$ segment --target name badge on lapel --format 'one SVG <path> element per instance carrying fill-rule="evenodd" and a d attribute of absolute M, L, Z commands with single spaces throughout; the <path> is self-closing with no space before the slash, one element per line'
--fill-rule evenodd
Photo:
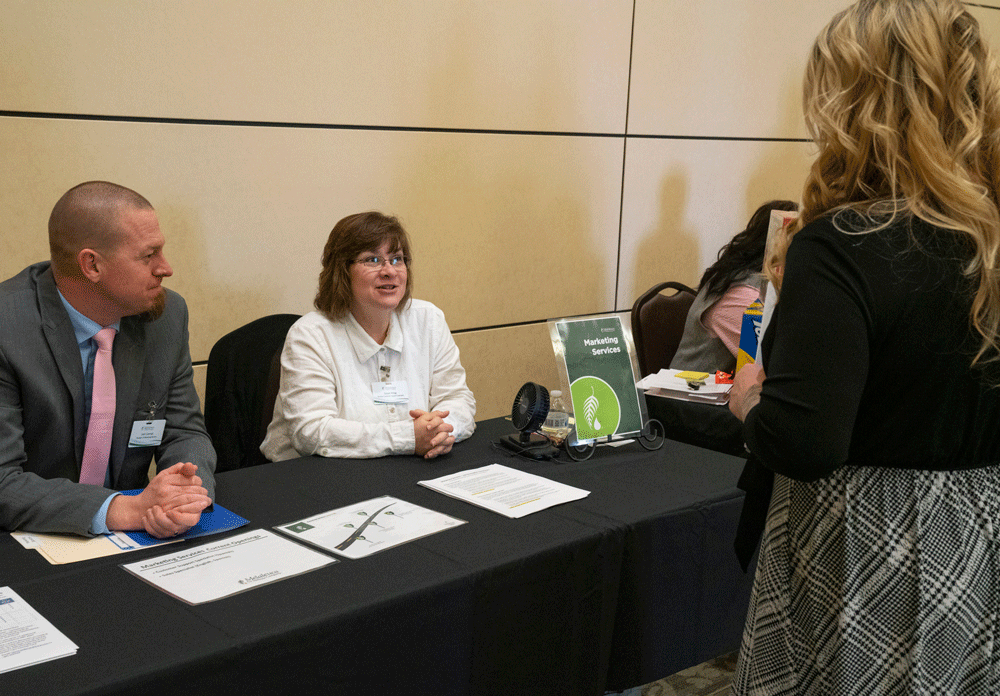
<path fill-rule="evenodd" d="M 392 382 L 371 382 L 374 403 L 379 404 L 408 404 L 408 383 L 405 381 L 394 381 Z"/>
<path fill-rule="evenodd" d="M 157 446 L 161 443 L 166 421 L 164 418 L 157 420 L 134 421 L 129 441 L 129 447 L 146 447 Z"/>

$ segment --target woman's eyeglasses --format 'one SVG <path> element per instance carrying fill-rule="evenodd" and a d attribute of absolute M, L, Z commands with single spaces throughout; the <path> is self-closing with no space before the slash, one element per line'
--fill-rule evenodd
<path fill-rule="evenodd" d="M 380 269 L 385 263 L 394 268 L 405 269 L 409 261 L 404 255 L 395 255 L 388 257 L 374 255 L 370 255 L 352 261 L 352 263 L 358 263 L 370 269 Z"/>

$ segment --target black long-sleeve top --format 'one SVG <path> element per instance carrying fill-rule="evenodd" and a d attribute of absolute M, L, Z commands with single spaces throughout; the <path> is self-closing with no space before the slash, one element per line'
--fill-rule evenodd
<path fill-rule="evenodd" d="M 959 234 L 934 227 L 918 219 L 901 217 L 886 229 L 858 234 L 844 233 L 827 217 L 811 222 L 794 237 L 788 251 L 780 298 L 762 342 L 765 379 L 759 404 L 749 412 L 743 428 L 748 448 L 767 468 L 799 481 L 818 480 L 845 464 L 933 470 L 967 469 L 1000 463 L 1000 392 L 996 362 L 986 369 L 969 366 L 980 342 L 970 325 L 969 315 L 974 287 L 961 273 L 971 254 L 971 243 Z M 870 229 L 875 224 L 849 211 L 836 218 L 841 229 Z"/>

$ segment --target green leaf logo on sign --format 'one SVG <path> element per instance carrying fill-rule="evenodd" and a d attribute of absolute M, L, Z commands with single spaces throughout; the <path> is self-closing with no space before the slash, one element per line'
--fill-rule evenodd
<path fill-rule="evenodd" d="M 620 421 L 621 409 L 618 397 L 610 385 L 602 379 L 592 376 L 584 376 L 573 382 L 571 388 L 574 412 L 585 415 L 583 419 L 576 419 L 577 437 L 582 440 L 601 438 L 615 433 Z"/>

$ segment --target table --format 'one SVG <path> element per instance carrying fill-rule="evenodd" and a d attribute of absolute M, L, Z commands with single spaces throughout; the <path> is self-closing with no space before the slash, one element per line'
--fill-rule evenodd
<path fill-rule="evenodd" d="M 588 462 L 528 462 L 496 448 L 492 441 L 513 431 L 508 420 L 481 421 L 474 436 L 437 461 L 406 457 L 351 461 L 311 457 L 223 473 L 217 477 L 218 502 L 251 520 L 250 528 L 266 528 L 385 494 L 466 520 L 467 524 L 358 560 L 344 560 L 310 573 L 210 603 L 190 607 L 130 575 L 118 565 L 178 550 L 179 544 L 56 567 L 0 534 L 0 585 L 9 585 L 80 647 L 78 655 L 0 675 L 0 693 L 34 695 L 202 693 L 216 694 L 542 694 L 583 696 L 651 681 L 737 647 L 752 579 L 740 571 L 731 547 L 743 494 L 735 487 L 743 460 L 668 440 L 660 451 L 646 452 L 634 442 L 618 449 L 601 447 Z M 587 498 L 513 520 L 431 491 L 415 482 L 496 461 L 592 491 Z"/>

